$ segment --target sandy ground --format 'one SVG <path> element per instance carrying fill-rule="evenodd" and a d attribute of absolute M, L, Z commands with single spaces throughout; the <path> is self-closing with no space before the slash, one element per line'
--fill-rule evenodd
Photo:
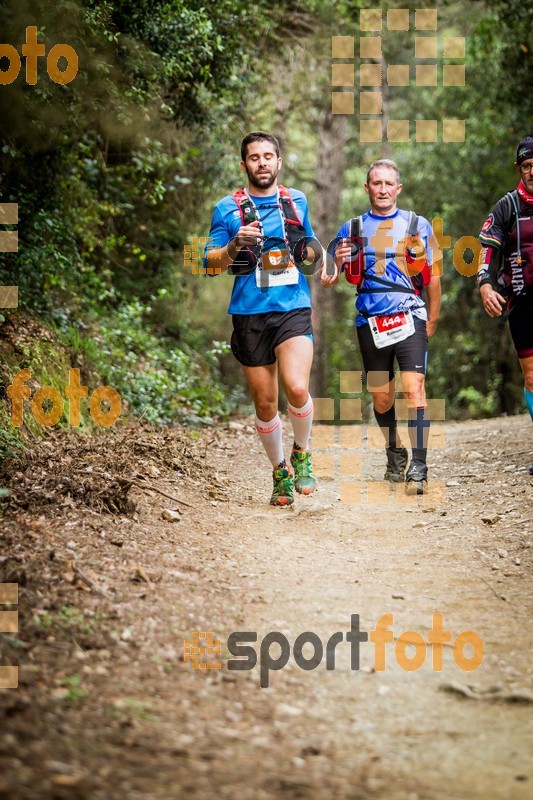
<path fill-rule="evenodd" d="M 531 625 L 533 602 L 531 533 L 533 529 L 532 480 L 525 470 L 533 460 L 530 420 L 522 417 L 442 425 L 446 444 L 431 452 L 432 495 L 418 501 L 382 492 L 384 451 L 363 446 L 362 470 L 350 480 L 338 446 L 317 454 L 322 476 L 320 491 L 289 509 L 269 508 L 270 473 L 248 421 L 201 432 L 130 430 L 85 442 L 72 435 L 45 444 L 12 477 L 13 502 L 0 523 L 0 581 L 19 582 L 19 634 L 5 634 L 0 643 L 1 664 L 19 664 L 19 688 L 0 691 L 0 798 L 152 799 L 159 798 L 313 798 L 417 800 L 518 800 L 533 797 Z M 269 688 L 260 688 L 260 665 L 249 671 L 228 670 L 228 636 L 235 631 L 257 632 L 256 651 L 269 632 L 277 631 L 288 640 L 292 654 L 285 667 L 268 673 Z M 351 669 L 350 617 L 358 614 L 362 631 L 371 632 L 384 614 L 393 614 L 384 670 L 376 671 L 374 643 L 361 642 L 359 669 Z M 292 647 L 300 633 L 315 632 L 324 646 L 334 632 L 342 632 L 334 670 L 326 670 L 325 659 L 311 671 L 298 667 Z M 423 653 L 434 614 L 441 614 L 452 639 L 442 647 L 442 671 L 431 668 L 438 649 L 428 645 L 423 666 L 410 672 L 397 662 Z M 195 632 L 211 632 L 221 641 L 221 653 L 201 657 L 219 668 L 194 669 L 184 658 L 184 643 Z M 484 660 L 476 670 L 466 671 L 455 664 L 453 642 L 462 631 L 474 631 L 484 643 Z M 418 632 L 418 651 L 399 637 L 406 631 Z M 163 520 L 164 509 L 179 509 L 179 521 Z M 272 660 L 281 653 L 278 644 L 269 645 Z M 314 649 L 307 643 L 301 656 L 310 659 Z"/>

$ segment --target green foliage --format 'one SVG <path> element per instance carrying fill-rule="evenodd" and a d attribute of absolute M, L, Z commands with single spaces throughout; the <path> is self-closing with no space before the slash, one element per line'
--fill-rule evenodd
<path fill-rule="evenodd" d="M 66 701 L 74 702 L 83 699 L 88 696 L 89 692 L 82 687 L 82 680 L 80 674 L 74 674 L 69 676 L 65 676 L 58 680 L 58 685 L 67 689 L 68 690 L 65 696 Z"/>
<path fill-rule="evenodd" d="M 134 413 L 159 422 L 206 419 L 230 411 L 238 397 L 221 389 L 221 375 L 230 387 L 241 383 L 240 370 L 226 364 L 224 339 L 228 337 L 228 322 L 221 309 L 225 290 L 193 280 L 183 269 L 182 248 L 194 236 L 205 236 L 213 201 L 239 184 L 238 147 L 241 136 L 252 127 L 274 128 L 281 136 L 286 156 L 283 179 L 309 193 L 312 221 L 314 198 L 331 187 L 316 184 L 319 130 L 329 115 L 331 87 L 331 35 L 353 35 L 358 38 L 359 0 L 216 1 L 176 0 L 0 0 L 4 40 L 21 48 L 27 24 L 36 24 L 47 49 L 61 40 L 76 47 L 80 69 L 73 82 L 59 87 L 47 77 L 44 59 L 40 59 L 38 85 L 26 86 L 23 75 L 0 91 L 0 116 L 8 121 L 0 142 L 0 200 L 19 203 L 19 253 L 0 255 L 0 283 L 18 284 L 21 306 L 53 322 L 88 371 L 95 370 L 118 391 Z M 401 204 L 429 217 L 441 216 L 454 242 L 463 234 L 476 235 L 488 210 L 515 181 L 512 165 L 515 145 L 532 118 L 530 10 L 524 0 L 476 0 L 469 5 L 447 0 L 439 5 L 439 48 L 444 36 L 467 36 L 466 86 L 460 89 L 408 87 L 391 90 L 386 98 L 388 118 L 415 119 L 466 118 L 465 143 L 359 143 L 358 115 L 347 121 L 352 127 L 347 147 L 348 167 L 344 175 L 342 220 L 367 207 L 362 184 L 367 162 L 387 154 L 397 158 L 405 178 Z M 507 331 L 502 335 L 481 311 L 472 281 L 456 274 L 447 252 L 441 324 L 431 346 L 429 385 L 432 396 L 446 397 L 449 415 L 477 415 L 516 411 L 520 406 L 517 365 Z M 328 343 L 327 379 L 332 397 L 338 392 L 338 370 L 360 368 L 354 328 L 352 294 L 341 290 L 333 321 L 322 319 Z M 384 55 L 389 64 L 413 62 L 413 30 L 384 35 Z M 0 454 L 16 449 L 17 432 L 0 436 Z M 381 8 L 417 8 L 415 1 L 388 0 Z M 58 374 L 47 374 L 37 371 L 52 386 L 63 380 Z"/>
<path fill-rule="evenodd" d="M 72 327 L 68 334 L 75 351 L 85 353 L 104 381 L 118 392 L 129 410 L 149 421 L 164 424 L 179 421 L 191 423 L 210 422 L 213 416 L 227 415 L 232 407 L 232 399 L 215 380 L 219 355 L 227 353 L 228 347 L 225 343 L 214 342 L 204 355 L 204 368 L 199 367 L 192 354 L 178 348 L 168 339 L 154 334 L 145 323 L 152 309 L 136 298 L 119 306 L 112 318 L 99 322 L 95 331 L 87 337 Z"/>
<path fill-rule="evenodd" d="M 23 446 L 20 436 L 10 424 L 10 420 L 6 411 L 0 407 L 0 472 L 1 470 L 1 465 L 9 459 L 16 457 L 20 452 Z"/>
<path fill-rule="evenodd" d="M 28 23 L 38 25 L 38 38 L 48 49 L 59 40 L 73 45 L 79 57 L 79 73 L 69 85 L 59 86 L 48 78 L 44 59 L 39 60 L 38 85 L 27 87 L 23 69 L 18 79 L 0 92 L 0 114 L 10 122 L 0 141 L 1 201 L 19 203 L 19 253 L 0 255 L 0 282 L 18 285 L 21 307 L 52 321 L 59 331 L 70 332 L 74 353 L 85 357 L 86 368 L 96 367 L 108 383 L 118 389 L 131 410 L 155 421 L 208 419 L 212 414 L 227 413 L 235 400 L 218 386 L 218 361 L 226 351 L 226 345 L 211 344 L 210 332 L 191 325 L 184 311 L 190 295 L 187 276 L 180 270 L 182 247 L 191 235 L 205 234 L 203 207 L 209 201 L 214 181 L 227 179 L 227 142 L 233 125 L 239 132 L 245 118 L 246 97 L 261 82 L 253 66 L 281 40 L 276 32 L 285 8 L 260 0 L 253 4 L 223 0 L 209 6 L 197 0 L 168 0 L 164 2 L 101 0 L 0 0 L 5 39 L 20 48 Z M 166 295 L 164 316 L 146 311 L 152 297 Z M 85 332 L 96 328 L 97 348 Z"/>
<path fill-rule="evenodd" d="M 85 634 L 93 634 L 95 631 L 94 625 L 88 619 L 82 610 L 75 606 L 70 604 L 65 604 L 59 611 L 55 612 L 42 611 L 33 615 L 33 621 L 36 626 L 45 630 L 49 630 L 55 626 L 63 630 L 75 629 Z M 96 618 L 91 617 L 92 621 Z M 105 614 L 101 618 L 105 618 Z"/>
<path fill-rule="evenodd" d="M 439 49 L 445 36 L 466 36 L 466 86 L 459 88 L 443 87 L 439 69 L 439 86 L 426 89 L 414 85 L 414 30 L 383 35 L 383 53 L 386 64 L 411 63 L 411 85 L 384 90 L 385 112 L 390 119 L 410 119 L 411 142 L 399 144 L 384 142 L 375 145 L 359 143 L 359 117 L 349 118 L 353 134 L 347 146 L 349 167 L 344 174 L 342 221 L 368 209 L 368 201 L 362 187 L 367 165 L 377 157 L 393 157 L 399 164 L 404 186 L 399 202 L 402 208 L 411 208 L 429 218 L 440 217 L 444 220 L 444 234 L 452 238 L 452 248 L 463 235 L 477 236 L 483 222 L 496 201 L 519 181 L 513 166 L 517 141 L 531 128 L 533 98 L 531 94 L 531 12 L 526 3 L 491 0 L 465 4 L 450 2 L 439 4 Z M 483 312 L 474 278 L 460 275 L 453 266 L 451 248 L 445 251 L 442 310 L 438 330 L 429 347 L 428 396 L 446 399 L 447 418 L 481 417 L 523 411 L 520 370 L 507 325 L 503 329 Z M 360 367 L 345 332 L 353 321 L 353 308 L 340 298 L 336 302 L 336 333 L 328 335 L 329 395 L 336 396 L 339 372 L 330 369 L 356 369 Z M 466 119 L 466 141 L 423 143 L 414 141 L 415 119 Z M 386 7 L 417 7 L 417 3 L 387 2 Z M 294 118 L 290 119 L 290 126 L 301 124 Z"/>
<path fill-rule="evenodd" d="M 65 401 L 64 389 L 68 382 L 70 365 L 67 352 L 58 343 L 49 340 L 50 336 L 48 331 L 48 337 L 30 343 L 20 339 L 16 348 L 6 345 L 0 340 L 0 384 L 7 387 L 18 372 L 22 369 L 29 369 L 32 385 L 51 386 L 58 390 Z M 45 430 L 37 421 L 31 412 L 30 402 L 25 401 L 23 412 L 23 426 L 15 427 L 8 411 L 8 402 L 0 398 L 0 474 L 7 463 L 21 458 L 28 442 L 44 436 Z M 89 431 L 94 430 L 95 425 L 90 417 L 88 409 L 81 403 L 81 423 L 84 430 Z M 64 402 L 63 414 L 57 424 L 60 427 L 68 427 L 68 403 Z M 43 330 L 41 326 L 37 329 L 42 334 Z"/>

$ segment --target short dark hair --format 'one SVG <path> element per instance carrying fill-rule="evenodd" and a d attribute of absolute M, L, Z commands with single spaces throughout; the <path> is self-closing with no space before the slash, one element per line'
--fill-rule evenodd
<path fill-rule="evenodd" d="M 273 135 L 263 131 L 250 132 L 242 141 L 241 146 L 241 161 L 246 162 L 247 150 L 249 144 L 258 141 L 268 141 L 274 146 L 277 157 L 280 158 L 280 148 L 279 141 Z"/>

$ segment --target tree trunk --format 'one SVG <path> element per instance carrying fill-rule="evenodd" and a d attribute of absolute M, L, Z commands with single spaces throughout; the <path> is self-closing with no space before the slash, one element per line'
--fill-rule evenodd
<path fill-rule="evenodd" d="M 381 58 L 381 63 L 383 79 L 383 84 L 381 89 L 382 93 L 382 143 L 381 150 L 383 159 L 384 158 L 392 159 L 392 149 L 387 137 L 387 125 L 389 120 L 390 108 L 390 101 L 389 88 L 386 81 L 388 63 L 384 57 Z"/>

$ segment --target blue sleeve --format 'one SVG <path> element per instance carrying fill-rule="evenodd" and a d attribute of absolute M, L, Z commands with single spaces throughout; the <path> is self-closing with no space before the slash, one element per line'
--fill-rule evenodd
<path fill-rule="evenodd" d="M 213 212 L 210 229 L 208 237 L 208 241 L 205 246 L 204 251 L 203 266 L 207 269 L 207 252 L 215 249 L 224 247 L 232 239 L 232 234 L 228 227 L 227 219 L 222 212 L 221 206 L 224 202 L 223 199 L 215 208 Z"/>
<path fill-rule="evenodd" d="M 217 204 L 213 212 L 209 234 L 211 241 L 206 247 L 212 249 L 225 246 L 231 240 L 231 235 L 220 209 Z"/>
<path fill-rule="evenodd" d="M 336 236 L 336 240 L 338 241 L 340 239 L 344 238 L 348 238 L 350 233 L 350 221 L 346 221 L 341 227 L 338 232 Z"/>
<path fill-rule="evenodd" d="M 314 232 L 311 225 L 309 218 L 309 212 L 307 200 L 304 194 L 305 208 L 302 224 L 306 231 L 306 235 L 311 238 L 315 237 L 314 236 Z"/>
<path fill-rule="evenodd" d="M 333 259 L 335 256 L 335 252 L 337 245 L 342 238 L 347 238 L 349 235 L 350 224 L 348 220 L 341 227 L 334 237 L 331 239 L 326 248 L 327 251 Z M 343 264 L 340 271 L 344 271 L 344 266 Z"/>
<path fill-rule="evenodd" d="M 341 239 L 349 237 L 350 227 L 350 221 L 348 221 L 343 224 L 329 244 L 327 250 L 333 253 Z"/>

